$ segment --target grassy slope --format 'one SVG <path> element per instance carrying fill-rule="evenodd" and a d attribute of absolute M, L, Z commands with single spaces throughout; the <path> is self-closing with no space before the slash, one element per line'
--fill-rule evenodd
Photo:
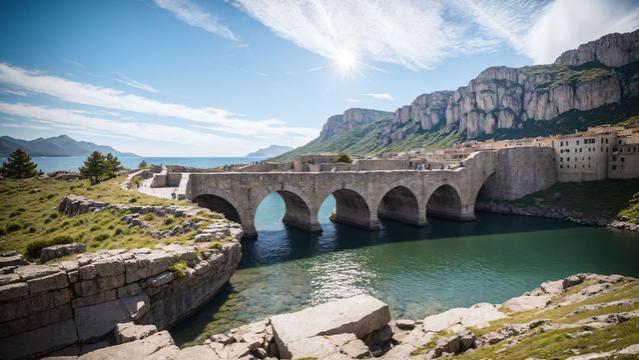
<path fill-rule="evenodd" d="M 32 179 L 21 180 L 0 180 L 0 201 L 3 205 L 0 209 L 0 251 L 13 250 L 24 252 L 29 243 L 39 240 L 49 241 L 62 236 L 71 236 L 73 240 L 86 244 L 89 251 L 116 248 L 152 247 L 160 241 L 142 233 L 137 227 L 131 229 L 121 221 L 122 216 L 127 215 L 126 211 L 115 212 L 107 211 L 85 214 L 73 217 L 66 216 L 57 211 L 58 204 L 68 194 L 82 195 L 100 201 L 133 205 L 170 205 L 178 202 L 148 196 L 135 192 L 128 192 L 121 189 L 119 185 L 123 178 L 113 179 L 91 187 L 87 180 L 75 180 L 69 181 L 49 179 Z M 186 219 L 168 217 L 162 218 L 149 216 L 146 220 L 157 230 L 166 230 L 175 226 Z M 194 234 L 190 233 L 179 237 L 172 237 L 161 241 L 167 242 L 182 242 Z"/>
<path fill-rule="evenodd" d="M 629 180 L 609 180 L 582 182 L 575 182 L 557 183 L 547 189 L 530 194 L 520 199 L 507 202 L 513 204 L 520 204 L 526 206 L 563 208 L 589 216 L 602 216 L 614 220 L 619 214 L 627 216 L 628 220 L 639 224 L 639 201 L 633 204 L 628 201 L 632 198 L 639 199 L 639 181 L 631 179 Z"/>
<path fill-rule="evenodd" d="M 602 329 L 592 331 L 592 333 L 579 337 L 572 337 L 567 335 L 585 330 L 581 328 L 554 330 L 540 332 L 501 352 L 497 352 L 509 341 L 505 341 L 454 358 L 469 359 L 518 359 L 539 358 L 544 359 L 565 358 L 573 354 L 567 351 L 571 349 L 577 349 L 582 354 L 614 350 L 623 348 L 630 345 L 639 343 L 639 318 Z M 636 281 L 628 284 L 616 284 L 611 293 L 598 295 L 583 301 L 549 310 L 541 311 L 534 310 L 526 312 L 510 313 L 507 318 L 493 321 L 490 327 L 481 329 L 474 329 L 475 335 L 481 335 L 495 330 L 506 324 L 519 323 L 526 323 L 535 319 L 549 319 L 553 323 L 561 323 L 570 324 L 594 316 L 606 314 L 639 310 L 639 303 L 628 306 L 610 306 L 577 314 L 571 314 L 577 307 L 588 304 L 605 303 L 624 299 L 639 298 L 639 288 Z M 565 295 L 552 299 L 552 303 L 558 303 L 566 296 L 575 293 L 592 283 L 585 283 L 570 289 Z M 624 357 L 615 357 L 621 359 Z"/>

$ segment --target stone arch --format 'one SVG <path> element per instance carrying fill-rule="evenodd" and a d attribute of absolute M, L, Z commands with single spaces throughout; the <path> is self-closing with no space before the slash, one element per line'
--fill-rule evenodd
<path fill-rule="evenodd" d="M 235 206 L 231 202 L 220 196 L 211 194 L 203 194 L 196 196 L 192 201 L 200 206 L 211 210 L 220 213 L 224 214 L 227 219 L 239 223 L 243 223 L 239 212 Z"/>
<path fill-rule="evenodd" d="M 285 224 L 304 230 L 313 232 L 317 231 L 321 231 L 321 227 L 317 219 L 316 213 L 310 205 L 309 207 L 309 202 L 298 190 L 287 187 L 283 187 L 282 189 L 270 191 L 266 190 L 265 193 L 255 207 L 257 209 L 266 196 L 274 192 L 278 193 L 284 201 L 285 205 L 285 213 L 282 220 Z M 255 211 L 254 217 L 258 211 Z"/>
<path fill-rule="evenodd" d="M 396 221 L 412 225 L 423 226 L 427 224 L 424 210 L 420 209 L 420 203 L 414 192 L 406 186 L 400 185 L 392 188 L 384 193 L 378 207 L 378 217 L 384 219 Z"/>
<path fill-rule="evenodd" d="M 379 229 L 379 222 L 376 213 L 372 211 L 365 197 L 357 191 L 346 188 L 341 188 L 331 192 L 336 201 L 336 208 L 330 218 L 333 222 L 345 224 L 370 230 L 375 230 Z M 322 201 L 323 202 L 329 194 L 327 194 Z"/>
<path fill-rule="evenodd" d="M 430 195 L 427 202 L 426 209 L 428 215 L 459 220 L 464 220 L 462 199 L 458 190 L 450 184 L 442 184 L 435 189 Z"/>

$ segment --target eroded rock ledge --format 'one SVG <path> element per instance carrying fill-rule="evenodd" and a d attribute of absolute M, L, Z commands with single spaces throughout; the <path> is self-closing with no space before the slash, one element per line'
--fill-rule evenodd
<path fill-rule="evenodd" d="M 154 248 L 105 250 L 77 255 L 71 259 L 44 265 L 26 264 L 18 254 L 8 254 L 0 269 L 0 359 L 34 358 L 60 350 L 65 354 L 72 355 L 113 344 L 114 340 L 125 341 L 156 333 L 156 329 L 164 329 L 187 316 L 214 296 L 229 279 L 236 269 L 241 257 L 241 244 L 242 229 L 236 224 L 220 219 L 199 230 L 195 237 L 183 244 L 159 244 Z M 153 212 L 159 215 L 192 216 L 209 210 L 179 206 L 133 206 L 102 203 L 71 195 L 62 201 L 58 210 L 72 216 L 93 211 L 124 209 L 134 214 Z M 120 336 L 114 338 L 113 333 L 117 326 Z M 136 325 L 144 326 L 141 331 Z"/>
<path fill-rule="evenodd" d="M 125 324 L 116 328 L 115 337 L 128 339 L 122 344 L 88 353 L 78 358 L 85 360 L 111 359 L 123 357 L 134 359 L 357 359 L 377 357 L 381 359 L 427 359 L 473 353 L 483 356 L 482 351 L 491 350 L 491 358 L 509 358 L 509 350 L 529 338 L 556 331 L 567 331 L 566 338 L 574 339 L 639 318 L 637 290 L 639 283 L 637 279 L 615 275 L 578 274 L 560 280 L 544 282 L 536 289 L 497 305 L 484 303 L 465 308 L 456 308 L 415 321 L 405 319 L 392 321 L 387 304 L 367 295 L 361 295 L 316 306 L 294 313 L 278 315 L 212 336 L 201 345 L 179 349 L 167 332 L 156 333 L 153 328 Z M 592 359 L 615 355 L 639 354 L 639 344 L 627 345 L 604 352 L 570 347 L 555 357 L 576 359 Z M 636 297 L 612 301 L 608 299 L 615 294 L 622 297 Z"/>

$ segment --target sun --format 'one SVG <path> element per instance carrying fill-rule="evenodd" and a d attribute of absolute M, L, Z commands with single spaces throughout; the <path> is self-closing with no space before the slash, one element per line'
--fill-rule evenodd
<path fill-rule="evenodd" d="M 356 66 L 357 62 L 355 55 L 351 52 L 347 50 L 342 50 L 336 54 L 334 60 L 337 66 L 341 71 L 345 71 L 352 70 Z"/>

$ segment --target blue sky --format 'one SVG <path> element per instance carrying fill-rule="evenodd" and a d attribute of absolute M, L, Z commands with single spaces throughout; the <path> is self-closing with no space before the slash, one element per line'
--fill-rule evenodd
<path fill-rule="evenodd" d="M 2 0 L 0 8 L 0 134 L 26 139 L 64 134 L 148 156 L 239 156 L 271 144 L 299 146 L 317 136 L 326 118 L 354 106 L 392 111 L 410 102 L 421 93 L 461 87 L 486 67 L 498 65 L 519 66 L 550 62 L 564 50 L 608 33 L 630 31 L 639 27 L 639 2 L 622 0 L 506 0 L 452 0 L 448 1 L 406 0 L 351 1 L 329 0 L 158 0 L 68 1 Z"/>

